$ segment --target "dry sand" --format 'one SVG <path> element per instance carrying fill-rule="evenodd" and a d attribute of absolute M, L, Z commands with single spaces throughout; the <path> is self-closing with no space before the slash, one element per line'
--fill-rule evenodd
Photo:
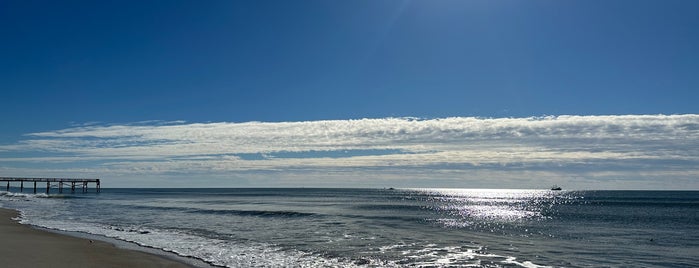
<path fill-rule="evenodd" d="M 18 223 L 10 218 L 18 216 L 15 210 L 0 209 L 0 267 L 118 267 L 190 267 L 190 266 L 167 258 L 138 251 L 118 248 L 111 244 L 100 241 L 96 241 L 63 235 L 37 229 Z"/>

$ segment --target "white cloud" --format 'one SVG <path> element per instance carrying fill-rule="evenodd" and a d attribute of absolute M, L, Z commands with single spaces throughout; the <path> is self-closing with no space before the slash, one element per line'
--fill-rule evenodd
<path fill-rule="evenodd" d="M 512 166 L 523 166 L 518 172 L 533 166 L 539 169 L 586 165 L 592 170 L 599 168 L 599 163 L 614 165 L 614 172 L 628 176 L 644 175 L 634 171 L 641 164 L 659 174 L 668 169 L 663 163 L 670 161 L 684 174 L 696 174 L 699 158 L 699 115 L 623 115 L 619 116 L 559 116 L 520 118 L 487 118 L 459 117 L 424 120 L 405 118 L 396 118 L 267 123 L 263 122 L 227 123 L 142 122 L 132 125 L 87 125 L 59 130 L 28 134 L 19 143 L 0 146 L 0 152 L 4 152 L 0 164 L 6 167 L 25 162 L 72 163 L 74 167 L 89 169 L 104 168 L 116 173 L 132 174 L 193 173 L 218 173 L 256 171 L 313 170 L 338 170 L 370 168 L 375 172 L 417 167 L 434 172 L 442 170 L 451 165 L 464 165 L 491 170 Z M 320 152 L 341 152 L 347 150 L 350 154 L 330 157 Z M 99 161 L 99 168 L 82 163 Z M 251 154 L 258 156 L 251 159 L 242 156 Z"/>

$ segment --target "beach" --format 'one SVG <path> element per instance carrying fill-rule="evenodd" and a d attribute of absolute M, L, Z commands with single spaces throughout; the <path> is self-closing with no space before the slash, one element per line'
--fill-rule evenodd
<path fill-rule="evenodd" d="M 177 268 L 190 266 L 159 256 L 132 250 L 118 248 L 111 244 L 105 242 L 68 236 L 37 229 L 18 223 L 11 218 L 18 216 L 17 211 L 0 208 L 0 261 L 0 266 L 5 267 L 141 267 L 168 267 Z"/>

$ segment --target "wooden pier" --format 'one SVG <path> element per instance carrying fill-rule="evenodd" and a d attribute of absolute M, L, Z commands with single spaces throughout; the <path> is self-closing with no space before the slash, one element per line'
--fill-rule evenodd
<path fill-rule="evenodd" d="M 101 191 L 100 180 L 98 179 L 91 179 L 59 178 L 30 178 L 8 177 L 0 177 L 0 188 L 2 182 L 6 182 L 6 191 L 10 191 L 10 183 L 19 183 L 20 192 L 23 192 L 25 182 L 33 183 L 33 193 L 37 193 L 37 182 L 42 183 L 46 182 L 46 189 L 45 187 L 46 194 L 49 194 L 52 187 L 56 187 L 58 189 L 58 193 L 63 193 L 63 189 L 64 185 L 69 186 L 71 193 L 75 193 L 77 187 L 79 187 L 82 193 L 86 193 L 90 190 L 88 186 L 91 182 L 95 184 L 95 192 L 99 193 Z"/>

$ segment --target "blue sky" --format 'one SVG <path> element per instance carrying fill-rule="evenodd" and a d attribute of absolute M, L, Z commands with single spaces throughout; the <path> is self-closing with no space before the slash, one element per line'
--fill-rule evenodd
<path fill-rule="evenodd" d="M 696 154 L 697 139 L 696 104 L 699 99 L 699 2 L 693 1 L 112 1 L 4 1 L 0 3 L 0 170 L 5 175 L 40 176 L 97 176 L 110 179 L 112 185 L 187 186 L 196 179 L 218 186 L 302 186 L 539 187 L 557 183 L 583 188 L 699 188 Z M 275 131 L 287 124 L 302 124 L 308 135 L 319 139 L 296 142 L 305 130 Z M 642 137 L 618 131 L 641 131 L 637 126 L 649 124 L 658 128 Z M 493 122 L 506 125 L 503 133 L 483 131 Z M 319 128 L 347 127 L 347 134 L 327 130 L 321 139 Z M 566 126 L 557 136 L 541 123 Z M 566 139 L 577 148 L 545 142 Z M 526 151 L 539 149 L 538 164 Z M 468 126 L 442 125 L 452 119 Z M 96 134 L 119 129 L 107 138 Z M 556 115 L 588 116 L 580 120 Z M 568 160 L 555 164 L 555 154 Z"/>

